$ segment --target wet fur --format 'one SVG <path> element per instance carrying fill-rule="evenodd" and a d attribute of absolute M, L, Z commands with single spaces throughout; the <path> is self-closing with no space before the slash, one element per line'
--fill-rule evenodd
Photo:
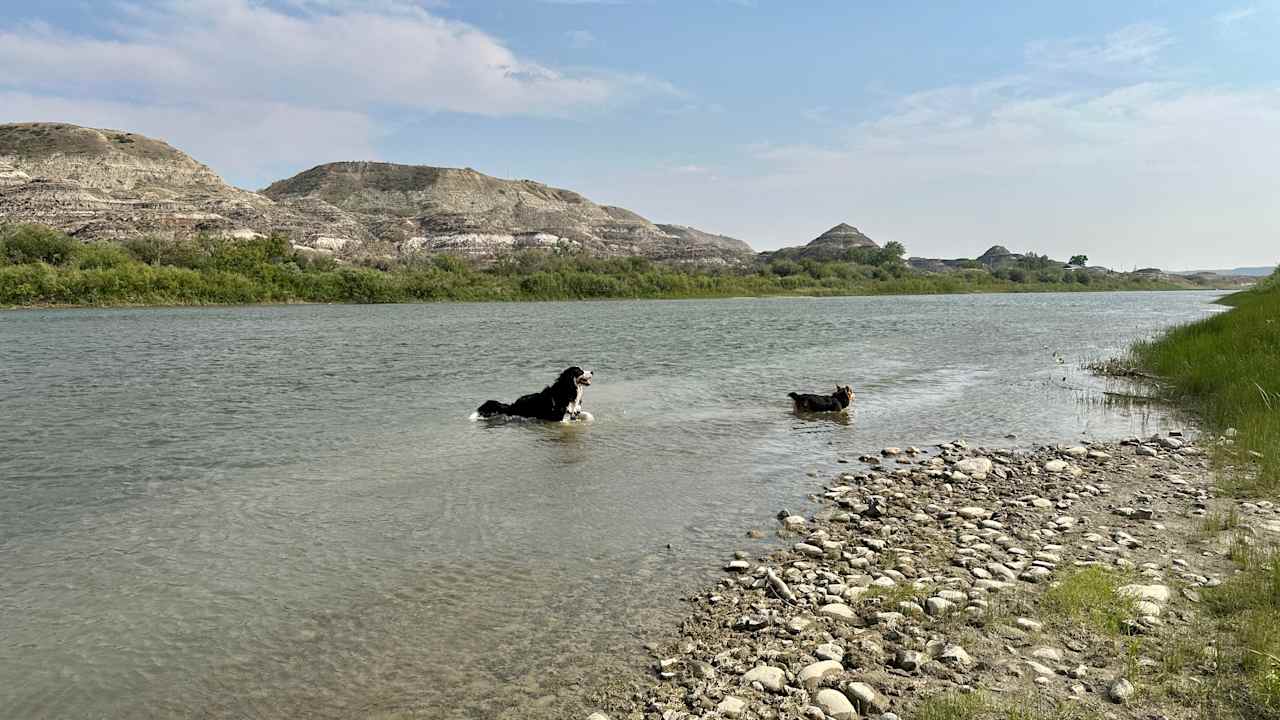
<path fill-rule="evenodd" d="M 576 419 L 582 412 L 582 400 L 585 389 L 590 383 L 592 373 L 574 365 L 563 371 L 555 382 L 539 392 L 525 395 L 509 404 L 494 400 L 487 401 L 477 409 L 477 415 L 483 419 L 502 415 L 524 417 L 556 422 L 568 419 Z"/>
<path fill-rule="evenodd" d="M 795 412 L 845 412 L 852 404 L 854 400 L 854 394 L 850 386 L 836 386 L 835 392 L 829 395 L 805 394 L 791 392 L 788 396 L 793 400 Z"/>

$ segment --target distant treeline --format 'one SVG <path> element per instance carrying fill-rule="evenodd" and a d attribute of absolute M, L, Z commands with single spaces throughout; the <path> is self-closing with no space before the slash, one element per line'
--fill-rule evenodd
<path fill-rule="evenodd" d="M 1013 266 L 994 273 L 976 268 L 941 274 L 921 273 L 906 267 L 900 245 L 872 251 L 855 258 L 823 261 L 776 256 L 747 267 L 670 265 L 633 257 L 608 259 L 532 250 L 483 266 L 450 255 L 423 255 L 361 263 L 342 263 L 316 252 L 295 250 L 284 236 L 239 240 L 209 235 L 186 240 L 143 238 L 120 243 L 82 243 L 54 229 L 35 225 L 0 227 L 0 306 L 75 305 L 176 305 L 308 302 L 386 303 L 390 302 L 599 299 L 610 298 L 702 298 L 783 295 L 816 296 L 1175 288 L 1171 283 L 1077 270 L 1035 271 Z"/>

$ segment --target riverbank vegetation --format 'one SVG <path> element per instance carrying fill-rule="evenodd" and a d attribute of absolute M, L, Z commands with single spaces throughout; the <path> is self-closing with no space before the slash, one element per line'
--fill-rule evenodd
<path fill-rule="evenodd" d="M 1043 268 L 1006 267 L 993 272 L 978 267 L 938 274 L 915 271 L 906 266 L 900 244 L 837 260 L 820 261 L 779 256 L 763 259 L 748 267 L 669 265 L 638 258 L 604 259 L 530 251 L 484 266 L 450 255 L 428 255 L 345 264 L 318 252 L 296 249 L 282 236 L 244 240 L 207 236 L 178 241 L 143 238 L 120 243 L 83 243 L 44 226 L 20 225 L 0 229 L 0 306 L 85 305 L 176 305 L 317 302 L 378 303 L 436 301 L 549 300 L 624 298 L 701 298 L 790 295 L 815 296 L 1159 289 L 1195 287 L 1140 275 Z"/>
<path fill-rule="evenodd" d="M 1175 329 L 1153 341 L 1137 344 L 1130 360 L 1136 368 L 1162 379 L 1167 397 L 1197 413 L 1209 433 L 1221 438 L 1215 457 L 1219 488 L 1227 495 L 1274 502 L 1280 489 L 1280 274 L 1279 270 L 1255 288 L 1230 295 L 1222 301 L 1233 309 L 1210 318 Z M 1218 687 L 1213 690 L 1231 709 L 1230 718 L 1280 718 L 1280 552 L 1265 534 L 1239 532 L 1238 517 L 1211 515 L 1205 526 L 1206 533 L 1231 537 L 1227 553 L 1240 572 L 1216 588 L 1206 589 L 1204 601 L 1213 631 L 1187 640 L 1201 647 L 1206 643 L 1215 648 L 1219 657 Z"/>

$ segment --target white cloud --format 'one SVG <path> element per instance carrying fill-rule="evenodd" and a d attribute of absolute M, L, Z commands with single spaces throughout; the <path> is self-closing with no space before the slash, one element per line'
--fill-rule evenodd
<path fill-rule="evenodd" d="M 151 101 L 193 96 L 244 101 L 281 101 L 303 105 L 347 109 L 384 106 L 493 115 L 522 114 L 563 114 L 575 109 L 611 103 L 630 93 L 665 89 L 663 85 L 646 79 L 593 72 L 566 73 L 519 57 L 495 38 L 471 26 L 440 18 L 410 3 L 382 3 L 379 10 L 357 9 L 347 3 L 305 2 L 292 14 L 244 0 L 198 0 L 132 10 L 131 28 L 110 39 L 89 38 L 34 24 L 0 32 L 0 85 L 73 96 L 123 95 Z"/>
<path fill-rule="evenodd" d="M 380 130 L 377 118 L 398 112 L 452 112 L 490 116 L 530 115 L 565 116 L 606 108 L 640 98 L 680 96 L 669 84 L 643 77 L 587 69 L 559 70 L 519 56 L 496 38 L 471 25 L 438 17 L 424 8 L 428 3 L 410 0 L 285 0 L 274 6 L 251 0 L 164 0 L 154 5 L 111 4 L 114 23 L 107 35 L 91 36 L 65 31 L 41 22 L 0 28 L 0 90 L 10 101 L 0 104 L 0 122 L 40 118 L 100 125 L 111 124 L 171 140 L 233 179 L 258 183 L 270 177 L 261 169 L 314 164 L 342 149 L 347 157 L 370 157 Z"/>
<path fill-rule="evenodd" d="M 1234 9 L 1217 14 L 1213 18 L 1214 22 L 1223 27 L 1231 26 L 1256 15 L 1259 13 L 1259 8 L 1255 6 L 1248 6 Z"/>

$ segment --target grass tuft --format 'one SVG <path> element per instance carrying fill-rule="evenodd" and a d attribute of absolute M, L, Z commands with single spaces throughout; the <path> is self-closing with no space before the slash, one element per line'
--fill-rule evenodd
<path fill-rule="evenodd" d="M 1202 522 L 1202 531 L 1207 534 L 1212 534 L 1223 531 L 1236 529 L 1242 524 L 1236 507 L 1233 505 L 1225 512 L 1213 511 L 1205 516 Z"/>
<path fill-rule="evenodd" d="M 968 694 L 952 693 L 945 693 L 928 698 L 917 707 L 913 716 L 917 720 L 977 720 L 984 717 L 991 708 L 985 697 L 975 693 Z"/>
<path fill-rule="evenodd" d="M 1124 580 L 1123 574 L 1101 567 L 1087 567 L 1065 577 L 1046 591 L 1040 601 L 1046 615 L 1079 624 L 1108 636 L 1124 635 L 1127 622 L 1133 618 L 1133 600 L 1117 592 Z"/>

